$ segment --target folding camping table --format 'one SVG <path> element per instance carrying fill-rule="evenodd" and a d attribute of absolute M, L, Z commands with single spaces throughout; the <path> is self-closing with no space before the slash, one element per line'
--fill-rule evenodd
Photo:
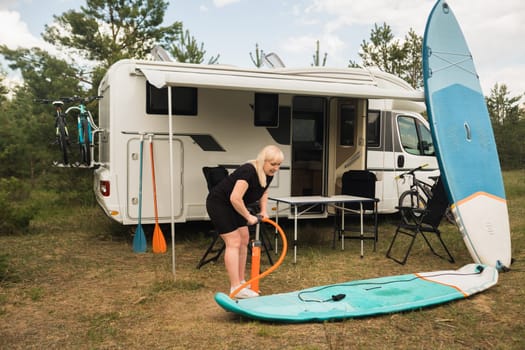
<path fill-rule="evenodd" d="M 363 203 L 368 202 L 375 202 L 377 199 L 346 195 L 335 195 L 333 196 L 301 196 L 279 197 L 269 197 L 269 200 L 272 200 L 276 202 L 276 223 L 278 223 L 279 213 L 279 204 L 282 203 L 289 205 L 292 210 L 292 214 L 294 222 L 294 238 L 293 242 L 294 252 L 294 263 L 296 263 L 297 257 L 297 251 L 298 231 L 297 226 L 298 218 L 302 215 L 309 212 L 318 205 L 327 205 L 343 211 L 343 215 L 341 215 L 341 228 L 344 228 L 344 212 L 357 212 L 360 216 L 360 228 L 361 250 L 361 257 L 363 257 L 363 242 L 365 238 L 363 232 Z M 345 203 L 351 203 L 351 202 L 360 204 L 360 208 L 358 211 L 351 209 L 345 208 Z M 299 206 L 306 206 L 306 208 L 299 211 Z M 344 245 L 342 247 L 344 250 Z"/>

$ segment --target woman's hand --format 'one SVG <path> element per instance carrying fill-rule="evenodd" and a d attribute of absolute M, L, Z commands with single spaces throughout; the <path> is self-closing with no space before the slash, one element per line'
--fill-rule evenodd
<path fill-rule="evenodd" d="M 253 215 L 248 216 L 247 225 L 250 226 L 257 224 L 259 221 L 258 217 Z"/>

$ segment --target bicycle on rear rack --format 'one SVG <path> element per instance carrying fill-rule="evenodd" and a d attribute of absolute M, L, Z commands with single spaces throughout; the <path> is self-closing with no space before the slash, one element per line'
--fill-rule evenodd
<path fill-rule="evenodd" d="M 62 157 L 62 163 L 55 161 L 54 164 L 56 166 L 63 167 L 67 167 L 71 166 L 69 159 L 69 154 L 71 153 L 70 146 L 70 140 L 68 128 L 67 129 L 66 115 L 63 110 L 64 101 L 60 99 L 35 99 L 34 101 L 38 103 L 47 104 L 52 104 L 55 109 L 55 134 L 56 138 L 55 143 L 59 146 Z"/>
<path fill-rule="evenodd" d="M 65 113 L 67 116 L 72 111 L 77 111 L 77 117 L 78 139 L 80 150 L 80 167 L 93 167 L 94 163 L 93 157 L 94 143 L 94 135 L 99 129 L 93 120 L 92 116 L 86 105 L 92 101 L 101 99 L 104 96 L 98 96 L 84 97 L 75 96 L 71 97 L 65 97 L 60 99 L 66 102 L 78 103 L 77 104 L 68 108 Z"/>
<path fill-rule="evenodd" d="M 421 211 L 415 211 L 411 208 L 423 209 L 426 208 L 428 202 L 432 195 L 433 186 L 439 178 L 439 176 L 434 176 L 429 178 L 435 182 L 430 184 L 417 178 L 415 172 L 421 170 L 429 164 L 425 164 L 410 170 L 397 176 L 396 179 L 401 179 L 405 180 L 408 176 L 411 181 L 409 190 L 402 193 L 399 198 L 399 209 L 402 221 L 407 224 L 411 222 L 411 218 L 414 216 L 418 217 L 423 214 Z M 451 210 L 448 208 L 445 214 L 446 219 L 451 223 L 455 223 Z"/>

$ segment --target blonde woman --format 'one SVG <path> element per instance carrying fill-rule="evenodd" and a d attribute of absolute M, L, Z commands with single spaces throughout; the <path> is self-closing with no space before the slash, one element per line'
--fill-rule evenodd
<path fill-rule="evenodd" d="M 258 201 L 261 211 L 259 215 L 268 218 L 266 210 L 268 198 L 268 188 L 275 174 L 279 169 L 284 157 L 283 153 L 277 146 L 269 145 L 262 149 L 255 160 L 249 161 L 241 166 L 212 189 L 209 194 L 206 201 L 207 211 L 215 227 L 224 241 L 226 246 L 224 260 L 230 283 L 230 293 L 238 288 L 245 280 L 245 275 L 249 237 L 248 226 L 258 223 L 258 218 L 250 213 L 246 207 Z M 256 292 L 248 288 L 244 288 L 236 294 L 236 298 L 250 298 L 260 296 Z"/>

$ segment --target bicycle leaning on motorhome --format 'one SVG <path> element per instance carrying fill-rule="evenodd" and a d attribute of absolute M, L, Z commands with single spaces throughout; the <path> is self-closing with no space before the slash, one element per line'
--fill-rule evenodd
<path fill-rule="evenodd" d="M 421 209 L 425 209 L 429 200 L 432 196 L 432 190 L 434 185 L 438 180 L 440 176 L 434 176 L 429 178 L 435 182 L 431 184 L 417 178 L 416 173 L 429 165 L 425 164 L 400 174 L 395 178 L 405 180 L 408 178 L 410 182 L 410 188 L 401 194 L 399 198 L 399 211 L 403 222 L 408 224 L 413 216 L 420 216 L 423 212 L 411 210 L 414 208 Z M 449 206 L 445 214 L 445 218 L 451 223 L 455 223 L 454 218 Z"/>

